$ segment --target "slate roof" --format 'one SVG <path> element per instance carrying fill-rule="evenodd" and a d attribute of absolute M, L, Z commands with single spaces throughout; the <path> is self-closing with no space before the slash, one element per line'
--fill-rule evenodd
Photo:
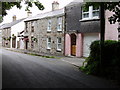
<path fill-rule="evenodd" d="M 73 5 L 80 3 L 84 2 L 82 1 L 84 0 L 73 0 L 73 1 L 66 5 L 65 7 L 67 7 Z"/>
<path fill-rule="evenodd" d="M 28 21 L 41 19 L 44 18 L 51 17 L 59 15 L 64 15 L 64 8 L 60 9 L 57 10 L 44 13 L 38 14 L 36 16 L 30 17 L 24 20 L 24 21 Z"/>
<path fill-rule="evenodd" d="M 6 23 L 1 25 L 0 28 L 0 29 L 9 28 L 11 27 L 24 20 L 26 18 L 22 18 L 22 19 L 17 20 L 10 23 Z"/>

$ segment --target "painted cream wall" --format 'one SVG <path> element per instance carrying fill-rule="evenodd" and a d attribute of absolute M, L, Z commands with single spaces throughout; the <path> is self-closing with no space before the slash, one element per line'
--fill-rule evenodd
<path fill-rule="evenodd" d="M 17 41 L 19 41 L 20 37 L 17 37 L 18 33 L 19 32 L 23 31 L 25 27 L 25 25 L 24 21 L 22 21 L 17 24 L 11 27 L 11 38 L 13 34 L 16 36 L 16 49 L 17 47 Z M 12 47 L 12 39 L 11 41 L 11 49 Z M 23 43 L 20 45 L 25 45 Z M 23 47 L 25 46 L 21 46 L 19 47 Z"/>
<path fill-rule="evenodd" d="M 108 18 L 113 15 L 113 12 L 111 12 L 107 10 L 106 9 L 105 16 L 105 40 L 118 40 L 118 32 L 117 27 L 118 29 L 118 23 L 112 24 L 109 23 Z"/>

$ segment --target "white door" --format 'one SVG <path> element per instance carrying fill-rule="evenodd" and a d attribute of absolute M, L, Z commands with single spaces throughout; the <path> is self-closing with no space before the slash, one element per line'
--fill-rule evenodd
<path fill-rule="evenodd" d="M 24 46 L 24 42 L 21 38 L 20 43 L 20 49 L 24 49 L 25 45 Z"/>
<path fill-rule="evenodd" d="M 99 34 L 97 33 L 86 33 L 88 34 L 84 34 L 83 43 L 83 55 L 84 57 L 88 57 L 90 53 L 90 46 L 93 41 L 98 40 L 99 40 Z"/>

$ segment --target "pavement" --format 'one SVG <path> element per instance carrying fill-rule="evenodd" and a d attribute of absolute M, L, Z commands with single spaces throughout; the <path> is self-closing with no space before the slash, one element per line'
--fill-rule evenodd
<path fill-rule="evenodd" d="M 79 67 L 83 65 L 83 62 L 86 60 L 83 58 L 79 58 L 72 56 L 66 56 L 60 55 L 62 56 L 48 54 L 42 53 L 31 51 L 18 49 L 12 48 L 6 48 L 4 49 L 8 50 L 21 53 L 30 54 L 35 54 L 41 56 L 53 56 L 58 58 L 63 61 L 73 65 L 77 67 Z"/>

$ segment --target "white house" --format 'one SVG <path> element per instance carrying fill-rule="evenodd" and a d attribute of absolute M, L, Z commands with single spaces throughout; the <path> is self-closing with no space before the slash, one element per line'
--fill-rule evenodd
<path fill-rule="evenodd" d="M 24 18 L 17 20 L 16 21 L 16 17 L 14 14 L 13 19 L 13 21 L 11 23 L 3 24 L 1 28 L 2 30 L 2 36 L 4 40 L 1 40 L 4 42 L 2 42 L 4 47 L 16 48 L 23 49 L 24 49 L 24 43 L 21 36 L 20 37 L 20 32 L 21 34 L 23 30 L 24 31 L 25 26 L 24 21 L 25 18 Z M 8 44 L 10 46 L 7 46 Z M 7 45 L 6 44 L 7 41 Z"/>
<path fill-rule="evenodd" d="M 15 16 L 13 16 L 13 22 L 16 22 L 16 24 L 12 26 L 11 27 L 11 45 L 10 43 L 12 49 L 13 48 L 17 48 L 24 49 L 24 43 L 22 39 L 22 37 L 20 37 L 20 33 L 23 31 L 24 31 L 25 26 L 24 21 L 25 18 L 18 20 L 14 19 L 17 17 Z"/>

